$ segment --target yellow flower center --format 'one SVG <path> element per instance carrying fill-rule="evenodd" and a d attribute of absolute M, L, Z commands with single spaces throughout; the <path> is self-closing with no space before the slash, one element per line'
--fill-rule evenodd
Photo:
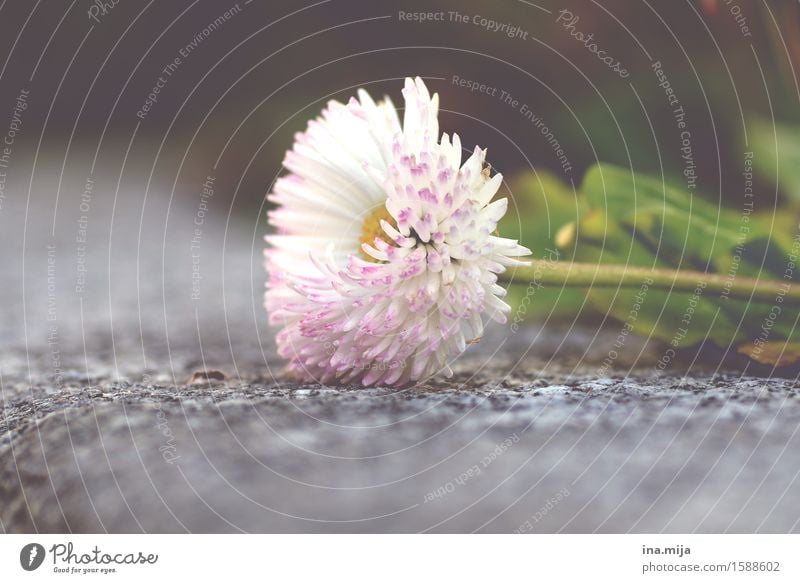
<path fill-rule="evenodd" d="M 396 227 L 395 222 L 384 205 L 382 205 L 373 210 L 365 219 L 362 225 L 362 232 L 358 242 L 361 244 L 368 244 L 374 246 L 374 242 L 376 238 L 380 238 L 389 244 L 393 244 L 387 237 L 381 225 L 381 220 L 385 220 L 392 225 Z M 376 261 L 374 258 L 368 255 L 360 248 L 361 255 L 369 261 Z"/>

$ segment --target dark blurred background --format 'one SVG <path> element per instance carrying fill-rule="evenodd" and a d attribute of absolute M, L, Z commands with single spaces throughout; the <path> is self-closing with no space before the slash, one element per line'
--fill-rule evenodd
<path fill-rule="evenodd" d="M 163 70 L 204 28 L 234 5 L 220 2 L 136 2 L 123 0 L 94 19 L 87 14 L 94 3 L 3 2 L 0 28 L 3 61 L 0 109 L 7 119 L 21 88 L 31 91 L 23 138 L 14 147 L 17 175 L 29 169 L 33 151 L 88 170 L 96 150 L 99 168 L 119 168 L 130 144 L 124 183 L 140 182 L 143 190 L 152 168 L 154 184 L 191 193 L 217 160 L 218 194 L 230 197 L 236 192 L 235 209 L 249 217 L 269 188 L 292 137 L 331 98 L 346 100 L 360 86 L 377 96 L 388 94 L 400 105 L 401 78 L 420 74 L 441 96 L 443 130 L 460 133 L 467 148 L 476 143 L 489 148 L 492 165 L 509 176 L 532 166 L 562 172 L 550 145 L 529 122 L 498 99 L 452 85 L 453 74 L 508 92 L 542 118 L 561 144 L 573 168 L 566 176 L 579 180 L 585 168 L 598 159 L 660 173 L 660 163 L 672 174 L 682 169 L 674 120 L 650 63 L 659 60 L 687 113 L 702 191 L 725 198 L 727 180 L 738 180 L 745 122 L 754 117 L 798 122 L 797 83 L 787 60 L 800 58 L 800 10 L 796 1 L 605 1 L 539 2 L 454 2 L 239 2 L 241 10 L 199 43 L 169 79 L 144 121 L 135 116 Z M 625 66 L 631 76 L 622 80 L 555 21 L 563 8 L 580 18 L 574 30 L 593 34 L 599 46 Z M 512 38 L 471 23 L 475 15 L 522 28 L 528 38 Z M 444 11 L 445 22 L 400 22 L 399 12 Z M 470 16 L 469 23 L 449 22 L 449 11 Z M 64 184 L 65 191 L 83 184 Z"/>

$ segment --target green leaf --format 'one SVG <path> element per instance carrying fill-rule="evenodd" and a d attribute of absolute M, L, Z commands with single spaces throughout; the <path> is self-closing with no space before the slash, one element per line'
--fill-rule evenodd
<path fill-rule="evenodd" d="M 794 243 L 790 232 L 773 237 L 774 221 L 745 209 L 737 211 L 712 204 L 686 188 L 611 165 L 598 165 L 588 171 L 581 187 L 582 200 L 580 217 L 574 225 L 565 227 L 558 243 L 578 261 L 621 264 L 714 272 L 730 277 L 753 277 L 783 279 L 788 275 L 797 282 L 800 268 L 791 269 L 790 255 L 800 252 L 800 241 Z M 780 297 L 773 303 L 734 301 L 722 294 L 707 293 L 699 286 L 695 293 L 673 292 L 650 289 L 591 289 L 587 298 L 595 309 L 621 322 L 632 332 L 661 339 L 675 348 L 684 348 L 710 340 L 722 347 L 759 341 L 762 348 L 750 357 L 760 361 L 781 353 L 774 345 L 766 349 L 766 343 L 800 341 L 800 331 L 794 329 L 797 312 L 783 307 Z"/>
<path fill-rule="evenodd" d="M 549 172 L 539 171 L 519 175 L 511 183 L 508 195 L 510 199 L 509 209 L 497 228 L 505 237 L 518 238 L 521 244 L 531 249 L 534 258 L 557 260 L 564 258 L 564 253 L 560 251 L 554 241 L 554 236 L 562 225 L 576 220 L 579 215 L 580 200 L 576 195 L 572 186 L 565 183 Z M 569 288 L 563 289 L 546 287 L 538 288 L 515 285 L 510 287 L 507 300 L 512 307 L 514 316 L 521 319 L 557 317 L 574 315 L 584 301 L 585 291 Z"/>
<path fill-rule="evenodd" d="M 748 134 L 750 138 L 750 147 L 754 154 L 754 171 L 767 183 L 777 188 L 784 194 L 796 202 L 800 201 L 800 127 L 791 125 L 774 123 L 761 119 L 757 119 L 748 123 Z"/>

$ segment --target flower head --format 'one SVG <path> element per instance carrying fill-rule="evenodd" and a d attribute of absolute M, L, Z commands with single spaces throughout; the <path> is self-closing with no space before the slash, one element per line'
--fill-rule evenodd
<path fill-rule="evenodd" d="M 503 179 L 484 165 L 485 151 L 477 147 L 463 164 L 459 136 L 438 135 L 438 94 L 431 96 L 421 78 L 405 80 L 403 124 L 389 97 L 376 104 L 363 89 L 346 105 L 333 100 L 296 140 L 283 163 L 291 173 L 277 180 L 269 198 L 277 207 L 268 214 L 277 234 L 267 236 L 266 265 L 269 276 L 265 301 L 271 324 L 283 327 L 277 336 L 278 353 L 289 361 L 290 369 L 306 379 L 392 385 L 417 381 L 441 371 L 450 376 L 449 362 L 483 334 L 484 317 L 503 323 L 510 308 L 502 299 L 506 291 L 497 284 L 497 275 L 531 251 L 493 233 L 507 209 L 507 198 L 491 202 Z"/>

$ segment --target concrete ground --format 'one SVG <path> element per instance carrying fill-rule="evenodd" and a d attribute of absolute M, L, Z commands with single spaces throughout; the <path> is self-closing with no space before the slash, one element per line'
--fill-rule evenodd
<path fill-rule="evenodd" d="M 88 377 L 78 371 L 67 373 L 62 387 L 5 374 L 3 381 L 3 437 L 0 446 L 0 520 L 5 531 L 215 532 L 220 531 L 312 532 L 509 531 L 554 532 L 796 532 L 800 518 L 797 453 L 800 444 L 797 383 L 725 375 L 680 377 L 615 374 L 599 378 L 590 368 L 548 363 L 539 357 L 528 357 L 513 368 L 517 353 L 511 350 L 490 358 L 476 372 L 467 358 L 454 379 L 400 391 L 298 384 L 271 379 L 244 361 L 241 378 L 201 384 L 176 384 L 156 374 L 149 380 Z"/>

